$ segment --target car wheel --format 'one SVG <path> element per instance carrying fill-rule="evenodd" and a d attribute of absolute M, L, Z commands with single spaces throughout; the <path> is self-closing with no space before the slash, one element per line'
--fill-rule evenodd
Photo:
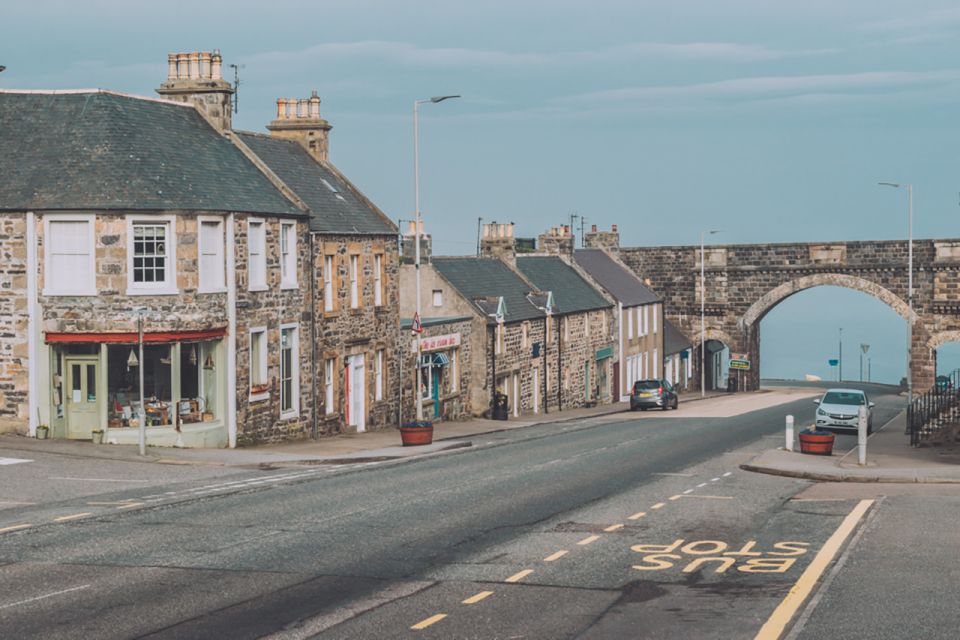
<path fill-rule="evenodd" d="M 676 410 L 678 409 L 678 398 L 675 398 L 674 401 L 673 405 L 673 409 Z"/>

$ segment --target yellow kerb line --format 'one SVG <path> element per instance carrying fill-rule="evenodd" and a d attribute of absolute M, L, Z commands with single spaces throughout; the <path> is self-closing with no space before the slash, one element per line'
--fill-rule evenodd
<path fill-rule="evenodd" d="M 447 614 L 436 614 L 410 627 L 410 629 L 415 630 L 421 630 L 426 628 L 447 617 Z"/>
<path fill-rule="evenodd" d="M 614 524 L 604 529 L 604 532 L 611 532 L 615 531 L 624 527 L 624 524 Z"/>
<path fill-rule="evenodd" d="M 116 507 L 116 509 L 128 509 L 134 507 L 141 506 L 145 503 L 139 502 L 132 502 L 134 503 L 129 503 L 119 506 Z"/>
<path fill-rule="evenodd" d="M 24 524 L 21 524 L 9 526 L 4 528 L 0 528 L 0 533 L 18 530 L 31 527 L 34 525 L 27 523 Z"/>
<path fill-rule="evenodd" d="M 666 504 L 662 502 L 659 503 L 655 504 L 650 507 L 652 510 L 656 510 L 662 508 Z"/>
<path fill-rule="evenodd" d="M 533 573 L 533 569 L 525 569 L 511 576 L 503 581 L 509 583 L 514 583 L 518 582 L 530 574 Z"/>
<path fill-rule="evenodd" d="M 600 536 L 596 535 L 592 535 L 585 538 L 577 543 L 579 545 L 586 545 L 591 543 L 599 539 Z"/>
<path fill-rule="evenodd" d="M 493 591 L 482 591 L 469 598 L 462 601 L 462 604 L 470 605 L 481 601 L 493 594 Z"/>
<path fill-rule="evenodd" d="M 628 517 L 629 520 L 636 520 L 641 518 L 645 516 L 647 512 L 638 512 Z"/>
<path fill-rule="evenodd" d="M 543 559 L 544 562 L 552 562 L 562 557 L 569 552 L 566 550 L 560 550 Z"/>
<path fill-rule="evenodd" d="M 54 519 L 54 522 L 63 522 L 83 518 L 93 514 L 90 512 L 83 512 L 85 513 L 80 513 L 58 517 Z"/>
<path fill-rule="evenodd" d="M 776 640 L 782 635 L 787 625 L 812 591 L 823 572 L 833 560 L 840 548 L 866 512 L 875 501 L 867 498 L 859 502 L 826 542 L 777 608 L 756 635 L 756 640 Z"/>
<path fill-rule="evenodd" d="M 674 495 L 669 498 L 670 501 L 675 501 L 685 496 L 682 495 Z"/>

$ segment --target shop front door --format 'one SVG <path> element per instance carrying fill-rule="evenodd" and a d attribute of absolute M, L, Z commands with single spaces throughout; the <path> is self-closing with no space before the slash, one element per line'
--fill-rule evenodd
<path fill-rule="evenodd" d="M 65 401 L 66 407 L 66 434 L 69 439 L 91 439 L 93 429 L 98 428 L 99 422 L 99 399 L 100 395 L 98 387 L 99 360 L 96 356 L 76 357 L 65 357 L 66 387 Z"/>
<path fill-rule="evenodd" d="M 431 368 L 431 395 L 433 402 L 433 414 L 436 419 L 440 416 L 440 391 L 439 393 L 441 382 L 441 370 L 438 366 Z"/>
<path fill-rule="evenodd" d="M 364 355 L 358 354 L 350 357 L 349 369 L 348 372 L 350 377 L 349 392 L 349 420 L 350 424 L 356 426 L 357 432 L 365 432 L 365 376 Z"/>

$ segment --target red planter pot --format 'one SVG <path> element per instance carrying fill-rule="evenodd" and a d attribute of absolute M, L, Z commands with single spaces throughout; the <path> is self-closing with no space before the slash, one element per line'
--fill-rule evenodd
<path fill-rule="evenodd" d="M 831 455 L 835 437 L 833 433 L 814 433 L 800 432 L 799 438 L 801 453 L 820 455 Z"/>
<path fill-rule="evenodd" d="M 432 423 L 421 423 L 416 425 L 405 425 L 400 427 L 401 440 L 403 446 L 419 446 L 431 444 L 433 439 L 433 433 L 434 429 Z"/>

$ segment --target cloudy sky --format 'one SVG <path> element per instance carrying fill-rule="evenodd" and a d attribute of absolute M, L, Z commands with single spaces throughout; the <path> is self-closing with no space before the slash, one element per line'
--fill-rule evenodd
<path fill-rule="evenodd" d="M 424 107 L 421 116 L 422 209 L 439 253 L 469 253 L 474 249 L 477 218 L 516 222 L 519 235 L 533 236 L 576 213 L 603 227 L 618 223 L 624 245 L 692 244 L 702 228 L 722 228 L 717 243 L 903 238 L 906 234 L 906 193 L 875 186 L 882 179 L 915 184 L 915 237 L 959 237 L 960 181 L 955 179 L 960 132 L 956 126 L 960 95 L 960 7 L 949 1 L 831 0 L 519 1 L 294 1 L 7 1 L 0 22 L 0 86 L 7 88 L 109 88 L 148 96 L 165 79 L 167 52 L 221 49 L 225 65 L 242 64 L 238 128 L 260 131 L 273 115 L 276 97 L 307 97 L 314 88 L 322 98 L 322 114 L 332 123 L 331 158 L 394 219 L 410 217 L 413 206 L 411 106 L 414 99 L 454 92 L 464 98 Z M 825 358 L 835 357 L 838 327 L 844 326 L 845 362 L 861 342 L 871 343 L 874 379 L 897 380 L 903 373 L 905 329 L 894 312 L 862 294 L 821 288 L 797 295 L 776 308 L 763 323 L 764 375 L 831 374 Z M 942 349 L 943 367 L 960 366 L 960 349 Z"/>

